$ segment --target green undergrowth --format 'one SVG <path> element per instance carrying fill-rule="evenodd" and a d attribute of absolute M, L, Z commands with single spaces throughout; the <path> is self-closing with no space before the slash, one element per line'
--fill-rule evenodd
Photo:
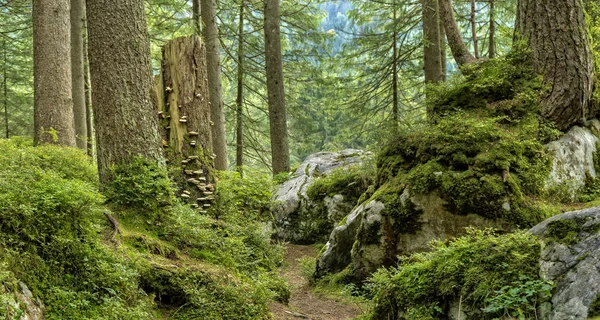
<path fill-rule="evenodd" d="M 425 194 L 438 190 L 443 199 L 447 201 L 449 210 L 457 214 L 475 214 L 494 219 L 502 218 L 522 228 L 533 225 L 554 213 L 539 205 L 541 199 L 548 196 L 544 185 L 551 168 L 551 155 L 546 152 L 543 145 L 559 136 L 560 132 L 551 125 L 540 120 L 537 114 L 539 110 L 538 98 L 543 89 L 541 82 L 524 62 L 522 53 L 517 52 L 504 57 L 483 62 L 464 70 L 465 77 L 429 88 L 427 106 L 434 114 L 430 122 L 418 124 L 393 136 L 378 157 L 377 185 L 380 187 L 391 182 L 406 185 L 412 194 Z"/>
<path fill-rule="evenodd" d="M 503 235 L 496 235 L 490 230 L 483 231 L 469 230 L 467 235 L 446 243 L 440 242 L 432 243 L 432 252 L 415 254 L 401 259 L 400 265 L 396 268 L 382 269 L 374 274 L 368 287 L 373 294 L 375 306 L 368 319 L 446 319 L 452 303 L 461 303 L 465 311 L 474 319 L 497 319 L 505 316 L 521 319 L 535 318 L 536 309 L 549 295 L 553 284 L 540 280 L 538 263 L 540 251 L 540 244 L 534 236 L 521 232 Z"/>
<path fill-rule="evenodd" d="M 105 188 L 105 197 L 98 192 L 97 172 L 92 161 L 79 150 L 49 146 L 34 147 L 25 139 L 0 140 L 0 262 L 0 313 L 18 319 L 23 306 L 14 302 L 17 281 L 22 281 L 45 303 L 47 319 L 266 319 L 270 315 L 265 303 L 274 299 L 286 302 L 290 291 L 276 273 L 283 257 L 281 248 L 270 243 L 269 234 L 255 218 L 263 213 L 271 194 L 262 193 L 246 202 L 231 202 L 221 205 L 223 212 L 217 220 L 215 216 L 202 216 L 192 209 L 173 200 L 171 188 L 163 170 L 140 158 L 113 169 L 114 182 Z M 107 218 L 109 214 L 119 222 L 121 234 L 113 237 L 113 225 Z M 228 178 L 224 177 L 222 190 L 228 190 Z M 253 208 L 247 214 L 243 206 Z"/>

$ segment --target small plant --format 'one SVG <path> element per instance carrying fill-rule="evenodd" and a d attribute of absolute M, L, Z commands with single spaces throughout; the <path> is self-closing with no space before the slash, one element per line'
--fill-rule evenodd
<path fill-rule="evenodd" d="M 487 306 L 482 310 L 487 313 L 500 314 L 522 320 L 535 318 L 536 311 L 540 301 L 548 300 L 551 296 L 551 291 L 554 287 L 552 282 L 544 281 L 537 279 L 532 279 L 527 276 L 520 276 L 518 280 L 494 292 L 494 294 L 486 299 Z"/>

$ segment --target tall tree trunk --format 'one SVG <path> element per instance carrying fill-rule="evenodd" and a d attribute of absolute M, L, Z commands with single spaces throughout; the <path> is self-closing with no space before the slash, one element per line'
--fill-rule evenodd
<path fill-rule="evenodd" d="M 490 19 L 489 24 L 489 46 L 488 55 L 490 59 L 492 59 L 496 57 L 496 51 L 495 34 L 496 30 L 495 21 L 495 5 L 494 0 L 489 0 L 490 1 L 489 16 Z"/>
<path fill-rule="evenodd" d="M 4 112 L 5 128 L 6 138 L 8 139 L 10 136 L 8 112 L 8 100 L 7 93 L 8 95 L 7 84 L 7 43 L 5 38 L 3 41 L 3 102 Z"/>
<path fill-rule="evenodd" d="M 220 53 L 220 48 L 216 16 L 216 0 L 201 0 L 201 8 L 202 20 L 204 24 L 204 38 L 206 42 L 206 58 L 208 69 L 208 80 L 210 100 L 211 120 L 213 123 L 212 129 L 213 151 L 216 156 L 215 161 L 215 168 L 218 170 L 228 170 L 228 161 L 226 136 L 224 110 L 222 92 Z"/>
<path fill-rule="evenodd" d="M 194 30 L 194 34 L 199 35 L 201 35 L 202 29 L 201 11 L 200 0 L 192 0 L 192 21 Z"/>
<path fill-rule="evenodd" d="M 399 109 L 398 86 L 398 52 L 397 43 L 398 33 L 396 29 L 395 24 L 397 18 L 397 14 L 396 1 L 394 1 L 393 6 L 394 31 L 392 35 L 393 39 L 392 44 L 393 48 L 392 79 L 392 87 L 393 103 L 392 112 L 394 127 L 398 125 L 399 117 Z"/>
<path fill-rule="evenodd" d="M 85 98 L 83 46 L 83 42 L 84 0 L 71 0 L 71 13 L 70 17 L 71 25 L 71 59 L 73 109 L 76 141 L 77 147 L 86 151 L 87 143 L 87 136 L 86 109 Z"/>
<path fill-rule="evenodd" d="M 438 0 L 423 0 L 423 32 L 424 54 L 425 83 L 437 83 L 441 81 L 442 77 L 442 70 L 440 41 L 439 20 L 439 11 Z"/>
<path fill-rule="evenodd" d="M 34 123 L 35 131 L 34 140 L 36 145 L 47 143 L 69 146 L 76 146 L 74 129 L 71 76 L 70 41 L 70 25 L 69 0 L 57 0 L 53 1 L 33 0 L 34 80 Z"/>
<path fill-rule="evenodd" d="M 447 52 L 446 37 L 445 28 L 442 20 L 440 16 L 439 23 L 441 24 L 439 25 L 440 37 L 439 35 L 440 40 L 440 44 L 441 64 L 442 72 L 441 81 L 446 81 L 447 73 Z"/>
<path fill-rule="evenodd" d="M 285 97 L 283 78 L 280 27 L 279 4 L 278 0 L 265 0 L 264 19 L 266 72 L 267 80 L 268 97 L 270 128 L 273 174 L 290 171 L 290 165 Z"/>
<path fill-rule="evenodd" d="M 238 41 L 238 59 L 237 82 L 236 114 L 236 166 L 239 172 L 243 175 L 243 152 L 244 148 L 243 141 L 243 107 L 244 65 L 244 39 L 243 35 L 244 31 L 244 9 L 245 1 L 241 0 L 239 16 Z"/>
<path fill-rule="evenodd" d="M 178 185 L 177 195 L 202 211 L 210 206 L 213 199 L 214 185 L 214 169 L 212 155 L 209 96 L 207 76 L 207 68 L 204 44 L 199 36 L 191 36 L 173 39 L 165 44 L 162 50 L 163 56 L 161 75 L 157 77 L 156 82 L 157 97 L 163 147 L 167 149 L 167 158 L 176 170 L 170 170 L 171 177 Z"/>
<path fill-rule="evenodd" d="M 475 0 L 471 0 L 471 11 L 470 18 L 471 28 L 472 38 L 474 50 L 474 58 L 479 59 L 478 37 L 477 36 L 476 14 L 476 4 Z"/>
<path fill-rule="evenodd" d="M 590 41 L 587 30 L 583 5 L 581 0 L 566 0 L 558 2 L 551 0 L 519 0 L 516 23 L 516 34 L 528 42 L 530 50 L 529 58 L 535 71 L 543 76 L 550 89 L 542 99 L 541 104 L 542 108 L 541 113 L 543 117 L 555 123 L 559 129 L 566 130 L 575 123 L 584 121 L 594 114 L 590 101 L 594 84 L 594 72 L 593 55 L 590 48 Z"/>
<path fill-rule="evenodd" d="M 454 17 L 454 11 L 452 5 L 451 0 L 439 0 L 440 17 L 443 22 L 448 43 L 450 47 L 453 56 L 457 64 L 460 66 L 476 61 L 475 57 L 471 54 L 464 43 L 458 27 Z"/>
<path fill-rule="evenodd" d="M 151 94 L 153 87 L 149 42 L 143 0 L 87 0 L 87 15 L 89 39 L 89 55 L 92 85 L 93 89 L 92 93 L 97 146 L 97 158 L 101 182 L 108 182 L 111 178 L 109 168 L 113 165 L 119 165 L 137 156 L 144 157 L 164 166 L 164 159 L 159 142 L 157 114 Z"/>
<path fill-rule="evenodd" d="M 87 22 L 87 18 L 85 18 L 84 23 L 84 39 L 83 43 L 84 61 L 84 72 L 85 94 L 86 113 L 87 135 L 86 142 L 87 140 L 87 154 L 91 157 L 95 157 L 94 141 L 95 139 L 93 123 L 92 98 L 92 93 L 89 62 L 88 49 Z M 84 7 L 84 13 L 85 11 L 85 5 Z"/>

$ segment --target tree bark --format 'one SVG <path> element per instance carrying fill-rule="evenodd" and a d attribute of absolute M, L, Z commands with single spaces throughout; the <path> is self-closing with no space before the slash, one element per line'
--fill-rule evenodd
<path fill-rule="evenodd" d="M 101 183 L 111 180 L 109 168 L 113 165 L 119 165 L 137 156 L 144 157 L 163 166 L 165 162 L 159 142 L 158 123 L 154 103 L 151 96 L 153 87 L 149 42 L 143 0 L 87 0 L 87 15 L 89 39 L 89 55 L 92 85 L 93 89 L 92 95 L 97 147 L 97 158 Z"/>
<path fill-rule="evenodd" d="M 398 32 L 394 26 L 394 30 L 392 34 L 393 39 L 392 44 L 393 48 L 392 79 L 392 90 L 393 102 L 392 111 L 393 125 L 397 126 L 399 119 L 399 108 L 398 85 L 398 51 L 397 44 Z M 395 23 L 397 16 L 396 1 L 394 1 L 393 6 L 393 17 Z"/>
<path fill-rule="evenodd" d="M 439 15 L 439 11 L 438 0 L 423 0 L 423 30 L 424 52 L 425 83 L 437 83 L 441 81 L 442 77 L 441 50 L 440 46 Z"/>
<path fill-rule="evenodd" d="M 244 30 L 244 9 L 245 1 L 241 0 L 239 16 L 238 41 L 238 59 L 237 82 L 236 112 L 236 166 L 238 171 L 243 176 L 243 152 L 244 148 L 243 139 L 243 101 L 244 95 L 243 91 L 244 81 L 244 38 L 243 34 Z"/>
<path fill-rule="evenodd" d="M 488 55 L 490 59 L 492 59 L 496 57 L 496 51 L 495 34 L 496 30 L 495 21 L 495 5 L 494 0 L 489 0 L 490 1 L 489 16 L 490 19 L 489 24 L 489 46 Z"/>
<path fill-rule="evenodd" d="M 156 86 L 159 115 L 163 147 L 167 150 L 167 159 L 177 170 L 170 170 L 171 178 L 177 183 L 178 187 L 176 194 L 184 200 L 188 200 L 193 206 L 202 210 L 210 206 L 213 199 L 214 184 L 214 171 L 211 138 L 210 113 L 207 73 L 204 44 L 199 36 L 192 36 L 173 39 L 165 44 L 162 50 L 163 56 L 161 75 L 156 78 Z"/>
<path fill-rule="evenodd" d="M 10 137 L 8 109 L 8 100 L 7 93 L 8 95 L 7 84 L 7 47 L 6 38 L 3 41 L 3 102 L 4 112 L 5 128 L 6 140 Z"/>
<path fill-rule="evenodd" d="M 454 58 L 459 67 L 476 61 L 475 57 L 471 54 L 464 43 L 456 22 L 454 16 L 454 11 L 452 5 L 451 0 L 439 0 L 440 17 L 443 22 L 448 43 Z"/>
<path fill-rule="evenodd" d="M 204 24 L 204 38 L 206 42 L 206 56 L 210 102 L 212 127 L 213 151 L 216 155 L 215 162 L 215 168 L 218 170 L 228 170 L 228 161 L 226 136 L 224 110 L 222 92 L 220 52 L 220 48 L 216 18 L 216 0 L 201 0 L 201 8 L 202 20 Z"/>
<path fill-rule="evenodd" d="M 202 27 L 201 12 L 200 0 L 192 0 L 192 21 L 194 30 L 194 34 L 199 35 L 201 35 L 202 31 Z"/>
<path fill-rule="evenodd" d="M 590 45 L 582 0 L 566 0 L 558 2 L 550 0 L 520 0 L 518 4 L 515 35 L 528 42 L 530 50 L 529 58 L 536 73 L 541 74 L 550 88 L 541 101 L 541 113 L 544 118 L 554 122 L 559 129 L 565 130 L 578 122 L 582 122 L 595 114 L 590 102 L 594 84 L 594 71 L 593 56 Z"/>
<path fill-rule="evenodd" d="M 83 150 L 87 149 L 87 132 L 86 111 L 85 96 L 84 73 L 83 33 L 84 9 L 84 0 L 71 0 L 71 13 L 70 17 L 71 27 L 71 55 L 72 87 L 73 109 L 76 141 L 77 147 Z"/>
<path fill-rule="evenodd" d="M 95 157 L 94 141 L 95 139 L 93 123 L 92 98 L 92 93 L 88 52 L 87 22 L 85 19 L 84 24 L 84 40 L 83 44 L 84 58 L 84 72 L 85 94 L 86 113 L 87 133 L 87 154 L 91 157 Z"/>
<path fill-rule="evenodd" d="M 70 27 L 69 0 L 57 0 L 53 1 L 33 0 L 34 75 L 34 126 L 35 130 L 34 141 L 36 145 L 48 143 L 69 146 L 76 146 L 74 128 L 71 77 L 70 38 Z"/>
<path fill-rule="evenodd" d="M 441 80 L 442 82 L 446 81 L 447 75 L 447 54 L 446 35 L 444 25 L 442 20 L 440 17 L 439 21 L 440 25 L 439 24 L 440 37 L 439 35 L 440 41 L 440 45 L 441 63 L 442 73 Z"/>
<path fill-rule="evenodd" d="M 265 36 L 265 54 L 269 112 L 273 175 L 280 173 L 290 171 L 290 166 L 286 111 L 284 85 L 283 80 L 282 60 L 280 32 L 280 26 L 279 5 L 278 0 L 265 0 L 264 18 L 265 18 L 264 28 Z"/>
<path fill-rule="evenodd" d="M 476 14 L 476 5 L 475 0 L 471 0 L 471 11 L 470 18 L 471 28 L 472 38 L 474 50 L 474 55 L 475 59 L 479 59 L 478 37 L 477 36 Z"/>

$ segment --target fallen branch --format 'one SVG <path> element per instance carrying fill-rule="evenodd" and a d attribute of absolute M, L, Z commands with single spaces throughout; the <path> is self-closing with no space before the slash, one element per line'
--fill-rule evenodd
<path fill-rule="evenodd" d="M 119 243 L 118 239 L 117 241 L 116 238 L 117 234 L 122 234 L 118 221 L 113 217 L 111 215 L 109 212 L 105 211 L 104 214 L 106 217 L 113 225 L 114 230 L 111 238 L 111 242 L 115 243 L 117 246 Z"/>
<path fill-rule="evenodd" d="M 285 311 L 287 313 L 295 317 L 306 319 L 310 320 L 310 318 L 306 315 L 299 313 L 295 312 Z"/>

